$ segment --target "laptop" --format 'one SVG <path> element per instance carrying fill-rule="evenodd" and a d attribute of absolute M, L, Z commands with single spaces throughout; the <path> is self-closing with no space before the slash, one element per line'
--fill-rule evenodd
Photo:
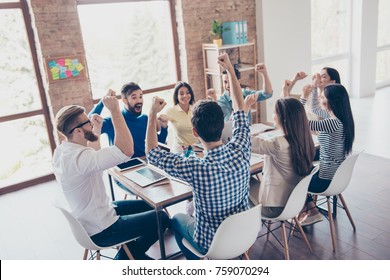
<path fill-rule="evenodd" d="M 125 173 L 123 175 L 143 188 L 152 184 L 168 178 L 167 176 L 147 166 L 136 170 Z"/>
<path fill-rule="evenodd" d="M 228 121 L 226 122 L 225 122 L 223 131 L 222 132 L 221 139 L 224 144 L 227 144 L 232 138 L 232 121 Z"/>

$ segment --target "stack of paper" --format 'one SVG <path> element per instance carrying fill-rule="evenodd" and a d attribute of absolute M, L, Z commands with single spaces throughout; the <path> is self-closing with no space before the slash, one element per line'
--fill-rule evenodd
<path fill-rule="evenodd" d="M 253 153 L 251 153 L 250 164 L 250 166 L 252 166 L 263 161 L 264 160 L 264 156 L 259 154 Z"/>

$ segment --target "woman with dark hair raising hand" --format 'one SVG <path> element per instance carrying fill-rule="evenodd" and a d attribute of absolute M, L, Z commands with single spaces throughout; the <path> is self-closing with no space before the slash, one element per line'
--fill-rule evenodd
<path fill-rule="evenodd" d="M 282 130 L 283 135 L 269 140 L 264 140 L 255 137 L 251 139 L 252 147 L 252 152 L 265 155 L 264 160 L 263 176 L 259 191 L 259 203 L 262 203 L 262 213 L 268 217 L 277 217 L 283 210 L 288 198 L 296 185 L 302 178 L 310 173 L 315 152 L 314 145 L 303 105 L 296 99 L 288 97 L 276 101 L 273 117 L 275 125 Z M 245 101 L 245 107 L 249 110 L 252 101 L 247 98 Z"/>
<path fill-rule="evenodd" d="M 350 104 L 348 93 L 344 86 L 337 84 L 328 84 L 324 89 L 323 93 L 319 96 L 318 100 L 312 94 L 310 101 L 311 110 L 318 115 L 327 118 L 320 120 L 309 120 L 309 126 L 311 130 L 318 132 L 318 137 L 320 144 L 320 170 L 313 176 L 309 187 L 309 191 L 317 192 L 321 192 L 327 189 L 336 171 L 349 153 L 351 153 L 355 134 L 354 121 Z M 300 215 L 300 219 L 303 225 L 309 225 L 321 221 L 322 217 L 316 208 L 311 196 L 308 196 L 306 204 Z M 306 104 L 306 99 L 301 97 L 301 103 Z"/>

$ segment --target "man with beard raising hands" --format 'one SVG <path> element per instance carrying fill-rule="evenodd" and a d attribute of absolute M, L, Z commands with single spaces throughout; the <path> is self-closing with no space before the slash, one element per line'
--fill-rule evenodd
<path fill-rule="evenodd" d="M 115 133 L 112 146 L 100 149 L 99 138 L 103 120 L 99 115 L 92 115 L 90 120 L 83 107 L 72 105 L 63 108 L 56 114 L 56 126 L 58 131 L 67 138 L 56 149 L 53 156 L 53 167 L 54 173 L 68 203 L 72 214 L 83 226 L 93 241 L 100 246 L 110 246 L 137 237 L 138 239 L 127 244 L 135 259 L 151 259 L 144 253 L 158 240 L 157 222 L 156 224 L 157 214 L 147 203 L 141 200 L 127 200 L 110 202 L 102 176 L 103 171 L 120 163 L 128 161 L 133 154 L 133 141 L 120 110 L 118 101 L 115 96 L 105 96 L 102 101 L 111 114 L 111 119 Z M 160 210 L 162 226 L 165 230 L 170 221 L 166 213 Z M 122 248 L 116 255 L 116 259 L 129 259 Z"/>
<path fill-rule="evenodd" d="M 129 129 L 132 135 L 134 143 L 134 153 L 133 157 L 141 157 L 145 156 L 145 141 L 148 118 L 146 114 L 142 114 L 143 98 L 143 93 L 138 84 L 131 82 L 122 86 L 121 92 L 122 102 L 124 103 L 124 107 L 122 110 L 122 114 Z M 113 145 L 115 135 L 111 117 L 104 118 L 101 133 L 107 133 L 109 144 Z M 163 123 L 157 123 L 156 132 L 161 131 L 158 135 L 158 142 L 165 143 L 167 136 L 167 122 Z M 96 114 L 100 115 L 104 107 L 102 99 L 93 110 L 88 115 Z M 115 92 L 110 89 L 106 96 L 115 96 Z"/>

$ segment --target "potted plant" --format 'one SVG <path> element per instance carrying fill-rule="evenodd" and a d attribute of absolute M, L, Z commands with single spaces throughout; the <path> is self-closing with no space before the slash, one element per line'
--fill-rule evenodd
<path fill-rule="evenodd" d="M 222 45 L 222 25 L 218 23 L 218 21 L 214 19 L 212 25 L 212 29 L 211 27 L 210 33 L 212 37 L 213 41 L 213 43 L 218 45 L 218 47 L 221 47 Z"/>

